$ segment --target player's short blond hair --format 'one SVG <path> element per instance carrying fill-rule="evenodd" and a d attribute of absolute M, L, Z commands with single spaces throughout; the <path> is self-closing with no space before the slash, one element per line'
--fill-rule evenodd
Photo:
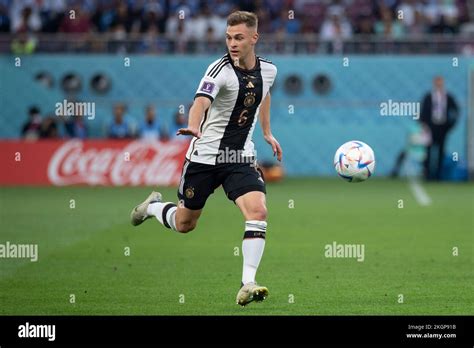
<path fill-rule="evenodd" d="M 229 26 L 233 26 L 241 24 L 245 24 L 248 28 L 253 28 L 257 29 L 258 23 L 258 19 L 256 15 L 254 13 L 246 11 L 236 11 L 232 13 L 227 17 L 227 25 Z"/>

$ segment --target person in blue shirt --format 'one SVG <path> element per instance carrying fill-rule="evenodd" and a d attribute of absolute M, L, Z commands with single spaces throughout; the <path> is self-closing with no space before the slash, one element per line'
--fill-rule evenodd
<path fill-rule="evenodd" d="M 152 140 L 160 140 L 161 136 L 160 123 L 157 118 L 156 113 L 156 108 L 150 104 L 145 107 L 145 119 L 141 125 L 139 129 L 139 136 L 141 139 Z"/>
<path fill-rule="evenodd" d="M 114 139 L 120 139 L 131 138 L 133 135 L 129 124 L 125 119 L 125 114 L 126 108 L 125 104 L 121 103 L 114 104 L 113 114 L 114 112 L 114 118 L 113 122 L 109 125 L 108 130 L 108 137 Z"/>
<path fill-rule="evenodd" d="M 172 125 L 171 124 L 169 135 L 171 139 L 176 140 L 184 141 L 188 141 L 190 140 L 185 137 L 181 137 L 177 135 L 177 131 L 180 129 L 188 127 L 187 126 L 187 118 L 183 109 L 183 112 L 177 111 L 174 117 Z M 191 107 L 188 107 L 188 111 L 189 109 Z"/>

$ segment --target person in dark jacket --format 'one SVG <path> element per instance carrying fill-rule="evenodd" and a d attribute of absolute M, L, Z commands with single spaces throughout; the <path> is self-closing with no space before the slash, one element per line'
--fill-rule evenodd
<path fill-rule="evenodd" d="M 427 154 L 425 162 L 425 178 L 428 180 L 440 180 L 441 178 L 445 144 L 447 135 L 457 121 L 459 114 L 458 106 L 452 95 L 445 90 L 443 77 L 437 75 L 433 80 L 433 89 L 424 96 L 421 110 L 420 121 L 428 127 L 431 132 L 431 143 L 427 149 Z"/>
<path fill-rule="evenodd" d="M 31 106 L 28 111 L 28 119 L 22 126 L 21 133 L 21 137 L 24 138 L 31 139 L 35 140 L 39 138 L 40 134 L 41 127 L 42 121 L 40 110 L 37 106 Z"/>

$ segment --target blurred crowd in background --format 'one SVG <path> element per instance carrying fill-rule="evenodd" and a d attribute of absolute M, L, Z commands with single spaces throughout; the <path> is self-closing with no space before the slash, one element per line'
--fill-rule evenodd
<path fill-rule="evenodd" d="M 150 104 L 146 105 L 143 111 L 142 121 L 136 123 L 134 117 L 130 117 L 126 103 L 116 103 L 113 107 L 111 116 L 107 117 L 108 123 L 103 124 L 103 137 L 111 139 L 140 139 L 156 141 L 158 140 L 163 141 L 178 139 L 188 141 L 188 137 L 175 135 L 179 128 L 187 128 L 187 116 L 184 109 L 177 111 L 172 120 L 171 124 L 165 124 L 160 118 L 154 105 Z M 38 106 L 32 105 L 28 111 L 28 117 L 22 127 L 20 136 L 24 139 L 33 141 L 41 139 L 63 139 L 74 138 L 85 139 L 90 137 L 86 120 L 86 117 L 68 116 L 59 116 L 54 113 L 43 113 Z"/>
<path fill-rule="evenodd" d="M 39 36 L 33 34 L 52 33 L 89 34 L 88 45 L 76 45 L 76 51 L 104 51 L 150 53 L 193 53 L 199 50 L 192 44 L 203 41 L 210 43 L 203 50 L 212 52 L 223 48 L 227 15 L 235 10 L 250 10 L 259 16 L 259 32 L 290 40 L 294 36 L 312 34 L 317 34 L 320 40 L 349 39 L 359 36 L 368 36 L 392 39 L 401 39 L 433 34 L 460 35 L 474 32 L 473 23 L 474 2 L 466 0 L 251 0 L 87 0 L 0 0 L 0 32 L 13 33 L 10 49 L 22 53 L 32 53 L 37 49 Z M 43 51 L 57 51 L 66 46 L 43 45 Z M 103 45 L 99 37 L 112 41 L 112 47 Z"/>

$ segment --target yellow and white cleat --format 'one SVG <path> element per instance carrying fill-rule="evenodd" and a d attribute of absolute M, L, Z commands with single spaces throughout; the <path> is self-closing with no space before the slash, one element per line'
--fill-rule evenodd
<path fill-rule="evenodd" d="M 132 225 L 136 226 L 139 225 L 147 219 L 153 216 L 149 215 L 148 216 L 147 209 L 149 204 L 155 202 L 161 202 L 162 198 L 162 195 L 158 192 L 153 191 L 147 198 L 146 200 L 135 207 L 132 211 L 130 215 Z"/>
<path fill-rule="evenodd" d="M 236 300 L 238 305 L 244 306 L 253 301 L 258 302 L 265 300 L 268 296 L 269 292 L 267 288 L 263 286 L 258 285 L 253 282 L 246 284 L 242 286 L 237 295 Z"/>

